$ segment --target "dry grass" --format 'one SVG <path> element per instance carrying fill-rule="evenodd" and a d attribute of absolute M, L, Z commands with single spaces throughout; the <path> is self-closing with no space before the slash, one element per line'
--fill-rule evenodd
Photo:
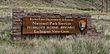
<path fill-rule="evenodd" d="M 1 45 L 0 43 L 0 53 L 3 54 L 109 54 L 110 52 L 110 46 L 107 44 L 110 44 L 110 42 L 107 42 L 110 40 L 101 39 L 97 39 L 83 38 L 71 39 L 73 40 L 62 39 L 58 40 L 60 39 L 46 39 L 46 40 L 41 38 L 41 39 L 25 40 L 26 41 L 11 42 L 11 44 L 8 40 L 8 42 L 4 42 L 0 41 Z"/>

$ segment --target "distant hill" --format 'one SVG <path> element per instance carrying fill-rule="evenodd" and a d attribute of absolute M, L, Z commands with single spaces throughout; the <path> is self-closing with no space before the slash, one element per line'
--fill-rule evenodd
<path fill-rule="evenodd" d="M 40 7 L 38 6 L 45 7 L 43 6 L 49 7 L 47 6 L 52 7 L 57 7 L 68 8 L 72 9 L 85 10 L 101 10 L 102 8 L 101 9 L 102 5 L 101 3 L 103 3 L 101 1 L 103 0 L 0 0 L 0 6 L 4 6 L 15 7 Z M 109 1 L 109 5 L 107 6 L 110 6 L 110 0 Z M 105 3 L 105 2 L 104 1 L 104 3 Z M 110 7 L 109 8 L 110 10 Z"/>

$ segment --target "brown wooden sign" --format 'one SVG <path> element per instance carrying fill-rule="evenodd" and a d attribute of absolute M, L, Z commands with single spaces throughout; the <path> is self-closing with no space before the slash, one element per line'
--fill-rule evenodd
<path fill-rule="evenodd" d="M 14 39 L 19 39 L 23 36 L 30 35 L 31 35 L 35 34 L 33 35 L 42 34 L 40 35 L 45 34 L 66 34 L 77 33 L 86 32 L 87 30 L 91 25 L 91 15 L 87 14 L 83 14 L 75 13 L 71 14 L 63 13 L 43 13 L 29 12 L 25 11 L 27 10 L 16 8 L 18 9 L 13 9 L 12 18 L 12 36 L 16 38 Z M 20 38 L 18 38 L 19 36 Z"/>
<path fill-rule="evenodd" d="M 38 17 L 23 17 L 23 23 L 22 30 L 22 34 L 55 34 L 70 33 L 80 33 L 81 31 L 81 28 L 83 27 L 79 26 L 81 24 L 79 23 L 84 24 L 84 25 L 81 25 L 85 27 L 84 28 L 82 31 L 85 32 L 86 32 L 87 26 L 86 28 L 87 24 L 87 18 L 78 18 L 80 19 L 74 18 L 46 18 L 42 17 L 44 18 Z M 80 21 L 84 21 L 82 22 Z"/>

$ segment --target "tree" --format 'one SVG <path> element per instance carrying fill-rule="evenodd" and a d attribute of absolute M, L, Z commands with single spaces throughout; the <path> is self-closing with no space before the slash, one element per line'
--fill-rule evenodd
<path fill-rule="evenodd" d="M 106 2 L 106 12 L 108 12 L 109 6 L 108 1 L 109 3 L 109 0 L 105 0 Z"/>
<path fill-rule="evenodd" d="M 102 7 L 101 8 L 101 12 L 104 12 L 104 0 L 101 0 Z"/>

